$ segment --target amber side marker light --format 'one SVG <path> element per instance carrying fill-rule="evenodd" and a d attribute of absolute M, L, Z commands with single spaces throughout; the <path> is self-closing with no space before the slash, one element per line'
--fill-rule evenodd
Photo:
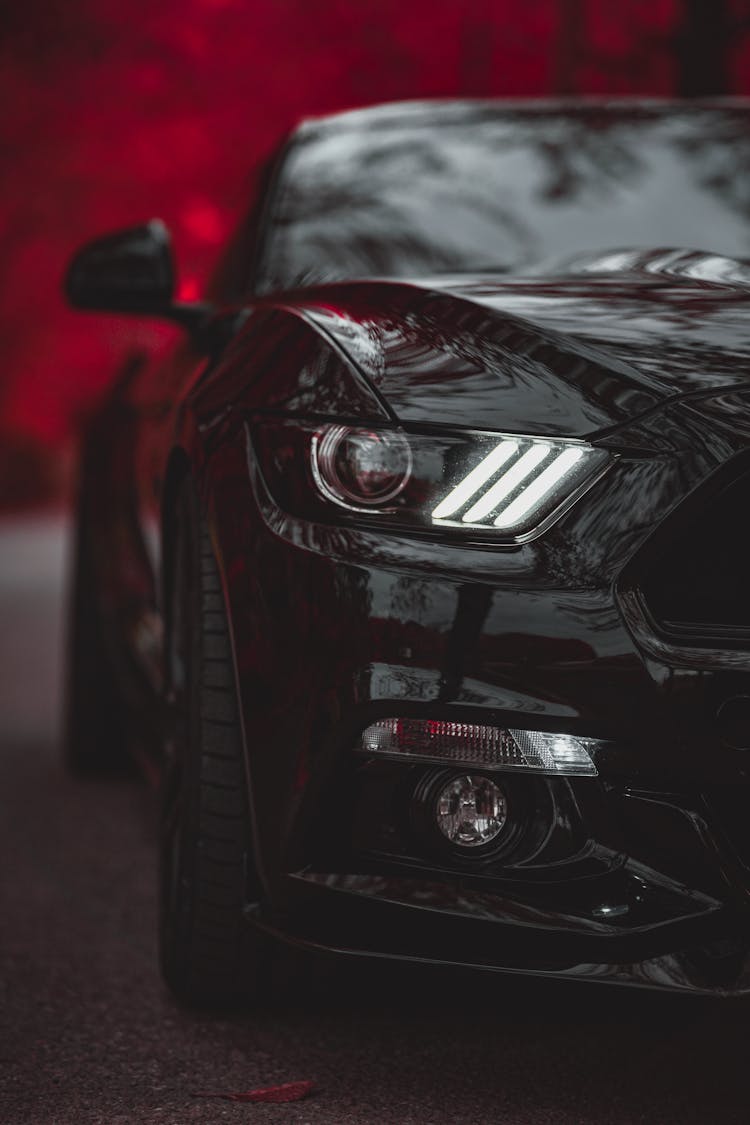
<path fill-rule="evenodd" d="M 596 776 L 595 751 L 602 744 L 599 740 L 562 733 L 507 728 L 442 720 L 387 718 L 373 723 L 363 731 L 358 750 L 368 755 L 398 759 L 402 758 L 436 764 L 450 763 L 479 767 L 483 769 L 572 776 Z"/>

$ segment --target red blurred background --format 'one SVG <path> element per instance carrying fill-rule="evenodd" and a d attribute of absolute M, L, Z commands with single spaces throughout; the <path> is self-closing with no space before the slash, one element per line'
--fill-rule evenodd
<path fill-rule="evenodd" d="M 64 494 L 70 440 L 81 417 L 106 387 L 127 344 L 163 341 L 165 330 L 157 326 L 67 312 L 60 297 L 60 276 L 76 244 L 98 233 L 159 215 L 173 230 L 185 297 L 198 292 L 228 232 L 251 198 L 254 170 L 298 118 L 384 100 L 421 97 L 575 94 L 686 96 L 750 93 L 750 0 L 348 0 L 22 0 L 0 0 L 0 114 L 4 160 L 0 205 L 4 249 L 0 262 L 1 347 L 0 388 L 0 505 L 7 508 L 51 502 Z"/>

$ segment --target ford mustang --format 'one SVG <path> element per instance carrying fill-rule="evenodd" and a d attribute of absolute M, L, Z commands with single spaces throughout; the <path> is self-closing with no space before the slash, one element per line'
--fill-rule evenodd
<path fill-rule="evenodd" d="M 173 320 L 183 340 L 166 358 L 157 348 L 133 354 L 85 429 L 77 503 L 66 739 L 67 763 L 79 773 L 117 769 L 134 756 L 160 784 L 160 955 L 167 983 L 185 1002 L 225 1002 L 257 994 L 271 958 L 286 946 L 726 995 L 750 991 L 750 595 L 747 518 L 750 489 L 750 124 L 750 102 L 447 102 L 391 104 L 303 122 L 265 168 L 256 198 L 200 302 L 179 302 L 168 231 L 159 220 L 97 239 L 75 254 L 65 281 L 73 307 Z"/>

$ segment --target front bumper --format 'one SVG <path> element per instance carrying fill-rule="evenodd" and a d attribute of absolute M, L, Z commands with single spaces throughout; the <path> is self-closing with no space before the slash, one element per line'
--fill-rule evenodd
<path fill-rule="evenodd" d="M 716 724 L 717 701 L 750 689 L 750 659 L 686 661 L 637 634 L 617 590 L 646 542 L 689 492 L 739 450 L 723 432 L 713 441 L 677 416 L 671 441 L 662 416 L 654 434 L 630 433 L 632 446 L 658 445 L 658 455 L 621 457 L 617 469 L 541 541 L 504 551 L 399 538 L 350 528 L 306 524 L 279 512 L 265 490 L 244 432 L 211 459 L 204 484 L 226 584 L 244 723 L 257 860 L 267 894 L 249 914 L 252 922 L 297 943 L 349 952 L 724 994 L 750 991 L 745 959 L 750 947 L 750 854 L 742 828 L 743 798 L 750 795 L 750 757 L 727 744 Z M 481 865 L 436 854 L 410 815 L 415 794 L 431 767 L 364 761 L 352 752 L 362 729 L 378 717 L 438 718 L 566 732 L 610 740 L 597 778 L 535 780 L 522 800 L 535 827 L 521 851 Z"/>
<path fill-rule="evenodd" d="M 267 904 L 247 908 L 248 923 L 278 940 L 313 951 L 492 971 L 604 983 L 713 996 L 741 996 L 750 993 L 750 945 L 731 919 L 718 916 L 664 932 L 659 940 L 619 935 L 593 942 L 569 936 L 563 928 L 545 933 L 529 919 L 527 906 L 499 895 L 493 898 L 498 917 L 475 917 L 469 912 L 446 912 L 431 898 L 429 885 L 416 880 L 411 887 L 391 883 L 379 877 L 345 876 L 340 887 L 336 876 L 305 876 L 304 881 L 325 880 L 326 889 L 314 896 L 305 895 L 297 910 L 277 911 Z M 480 913 L 493 902 L 485 895 L 477 905 Z M 471 905 L 471 896 L 462 895 L 465 907 Z"/>

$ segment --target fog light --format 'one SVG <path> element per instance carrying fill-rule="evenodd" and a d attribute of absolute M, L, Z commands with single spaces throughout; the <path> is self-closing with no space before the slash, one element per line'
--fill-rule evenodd
<path fill-rule="evenodd" d="M 402 757 L 438 764 L 448 762 L 476 766 L 489 770 L 519 771 L 551 774 L 595 776 L 597 771 L 592 754 L 599 744 L 597 740 L 568 734 L 503 728 L 451 721 L 390 718 L 377 721 L 364 730 L 359 748 L 364 753 L 388 757 Z"/>
<path fill-rule="evenodd" d="M 472 848 L 490 843 L 500 835 L 507 821 L 507 802 L 504 792 L 489 779 L 480 776 L 462 775 L 454 778 L 441 790 L 436 803 L 436 819 L 439 830 L 450 842 L 461 847 Z"/>

